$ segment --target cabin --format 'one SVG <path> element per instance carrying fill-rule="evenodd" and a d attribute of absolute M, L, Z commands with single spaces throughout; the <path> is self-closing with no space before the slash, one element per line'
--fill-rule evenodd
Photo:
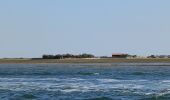
<path fill-rule="evenodd" d="M 128 54 L 118 53 L 113 53 L 112 56 L 112 58 L 127 58 L 128 56 Z"/>

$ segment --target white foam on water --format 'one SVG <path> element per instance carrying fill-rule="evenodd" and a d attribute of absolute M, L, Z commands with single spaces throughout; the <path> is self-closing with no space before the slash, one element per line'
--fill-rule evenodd
<path fill-rule="evenodd" d="M 170 80 L 164 80 L 161 82 L 170 83 Z"/>
<path fill-rule="evenodd" d="M 127 82 L 129 81 L 130 82 L 148 82 L 148 80 L 144 80 L 143 78 L 143 80 L 141 79 L 139 80 L 122 80 Z"/>
<path fill-rule="evenodd" d="M 162 96 L 170 94 L 170 91 L 168 90 L 163 90 L 161 91 L 157 91 L 144 93 L 143 94 L 146 96 L 153 96 L 157 98 Z M 142 94 L 142 93 L 141 93 L 141 94 Z"/>
<path fill-rule="evenodd" d="M 18 81 L 16 82 L 21 82 L 24 81 L 22 82 L 27 81 L 49 81 L 47 80 L 54 81 L 58 81 L 62 79 L 56 78 L 0 78 L 0 82 L 4 82 L 5 80 L 5 82 L 12 81 L 13 82 Z"/>
<path fill-rule="evenodd" d="M 54 78 L 0 78 L 0 89 L 15 91 L 24 91 L 37 90 L 56 91 L 66 92 L 67 93 L 72 92 L 76 92 L 76 91 L 80 92 L 99 91 L 105 92 L 106 91 L 110 91 L 119 90 L 123 92 L 124 91 L 133 91 L 133 92 L 138 94 L 153 95 L 155 94 L 159 96 L 162 95 L 169 94 L 170 92 L 170 87 L 169 83 L 162 84 L 158 82 L 169 82 L 169 79 L 168 81 L 166 80 L 155 82 L 151 82 L 147 80 L 126 80 L 108 79 L 93 79 L 93 80 L 78 78 L 68 78 L 64 79 Z M 169 88 L 166 87 L 169 86 Z M 158 87 L 159 85 L 159 89 Z"/>
<path fill-rule="evenodd" d="M 53 78 L 41 78 L 43 79 L 39 78 L 1 78 L 0 81 L 0 89 L 10 90 L 14 91 L 18 91 L 33 90 L 31 89 L 36 90 L 42 90 L 57 91 L 61 90 L 62 91 L 71 91 L 69 92 L 74 91 L 82 91 L 78 89 L 80 88 L 78 87 L 83 87 L 84 84 L 80 83 L 80 81 L 84 81 L 84 79 L 76 78 L 63 79 Z M 67 89 L 66 88 L 64 89 L 63 87 L 66 87 L 69 86 L 71 87 Z M 52 82 L 55 80 L 57 82 Z M 88 84 L 87 81 L 86 84 Z M 45 82 L 42 82 L 43 81 Z"/>
<path fill-rule="evenodd" d="M 113 82 L 120 82 L 120 80 L 114 79 L 96 79 L 100 82 L 108 83 Z"/>
<path fill-rule="evenodd" d="M 99 73 L 94 73 L 94 75 L 99 75 Z"/>

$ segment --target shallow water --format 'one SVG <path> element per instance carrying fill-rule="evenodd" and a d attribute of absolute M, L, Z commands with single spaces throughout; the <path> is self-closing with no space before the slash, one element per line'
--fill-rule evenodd
<path fill-rule="evenodd" d="M 0 64 L 0 100 L 170 100 L 170 63 L 113 63 L 115 64 L 109 63 L 111 64 Z"/>

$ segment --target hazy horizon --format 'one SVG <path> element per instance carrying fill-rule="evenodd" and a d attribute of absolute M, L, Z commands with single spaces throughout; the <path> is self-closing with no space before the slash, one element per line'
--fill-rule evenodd
<path fill-rule="evenodd" d="M 97 56 L 111 56 L 112 53 L 124 53 L 142 55 L 144 56 L 153 54 L 157 55 L 166 54 L 166 55 L 170 54 L 170 47 L 167 46 L 170 41 L 169 36 L 170 38 L 170 14 L 169 12 L 170 8 L 169 3 L 170 5 L 170 0 L 139 0 L 141 1 L 133 0 L 49 0 L 30 0 L 26 1 L 20 0 L 4 0 L 0 2 L 0 36 L 0 58 L 36 57 L 40 57 L 44 54 L 59 54 L 70 53 L 74 54 L 89 53 L 93 54 Z"/>

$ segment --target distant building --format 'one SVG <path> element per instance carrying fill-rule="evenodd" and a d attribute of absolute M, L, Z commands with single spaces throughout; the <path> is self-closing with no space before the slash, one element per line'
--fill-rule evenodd
<path fill-rule="evenodd" d="M 127 58 L 128 56 L 128 54 L 118 53 L 113 53 L 112 56 L 112 58 Z"/>

